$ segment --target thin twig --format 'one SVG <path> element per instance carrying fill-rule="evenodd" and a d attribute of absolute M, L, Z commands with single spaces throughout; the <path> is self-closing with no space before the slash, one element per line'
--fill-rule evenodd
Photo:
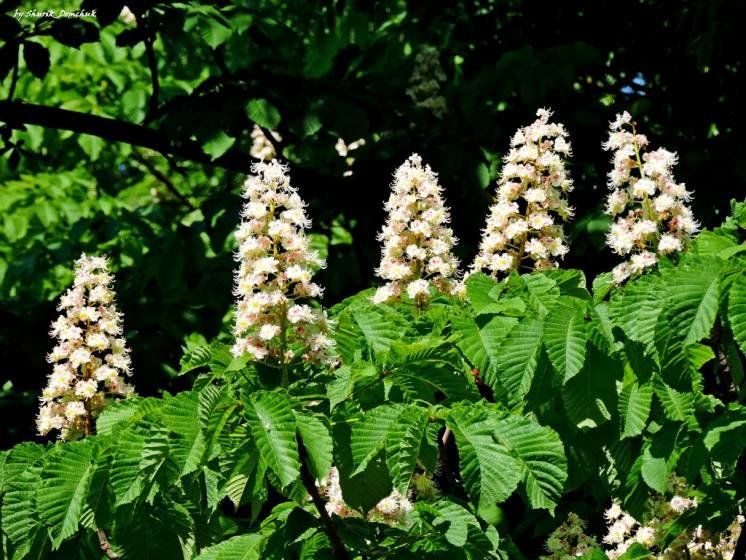
<path fill-rule="evenodd" d="M 182 193 L 180 193 L 171 180 L 137 150 L 133 150 L 136 161 L 142 165 L 149 172 L 155 177 L 181 202 L 192 210 L 198 208 L 190 202 Z"/>
<path fill-rule="evenodd" d="M 308 464 L 309 459 L 307 451 L 300 437 L 297 437 L 297 441 L 299 452 L 301 467 L 300 471 L 301 479 L 312 500 L 321 520 L 323 528 L 331 543 L 333 556 L 338 560 L 350 560 L 350 555 L 343 543 L 325 507 L 324 501 L 320 495 L 313 476 L 310 471 Z"/>
<path fill-rule="evenodd" d="M 108 558 L 112 560 L 116 560 L 121 557 L 113 551 L 105 531 L 100 528 L 96 530 L 99 542 L 100 547 L 104 555 Z"/>
<path fill-rule="evenodd" d="M 147 61 L 150 73 L 152 88 L 148 112 L 145 122 L 149 122 L 154 119 L 158 110 L 160 90 L 158 71 L 154 48 L 154 43 L 156 39 L 156 35 L 155 31 L 151 30 L 149 26 L 149 22 L 143 17 L 143 30 L 145 37 L 144 41 Z"/>
<path fill-rule="evenodd" d="M 10 87 L 7 99 L 10 102 L 13 98 L 17 84 L 19 72 L 18 47 L 16 49 L 16 61 L 14 65 L 12 74 Z"/>

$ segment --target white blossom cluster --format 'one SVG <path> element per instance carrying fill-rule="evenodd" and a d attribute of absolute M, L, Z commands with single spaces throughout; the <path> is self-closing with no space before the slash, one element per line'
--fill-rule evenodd
<path fill-rule="evenodd" d="M 623 510 L 619 502 L 614 500 L 604 514 L 607 525 L 605 534 L 602 539 L 606 556 L 611 560 L 621 558 L 633 544 L 638 543 L 652 552 L 650 558 L 656 560 L 734 560 L 734 553 L 744 519 L 744 515 L 738 515 L 726 530 L 718 534 L 712 534 L 701 526 L 684 531 L 670 543 L 664 551 L 655 553 L 669 525 L 686 511 L 697 506 L 696 498 L 687 497 L 688 489 L 684 478 L 673 476 L 667 481 L 667 493 L 671 498 L 660 495 L 652 502 L 649 522 L 643 524 Z M 547 541 L 548 556 L 544 556 L 541 560 L 567 560 L 583 556 L 594 548 L 601 548 L 594 538 L 585 534 L 585 525 L 579 517 L 571 513 L 565 522 L 552 533 Z"/>
<path fill-rule="evenodd" d="M 424 46 L 415 57 L 414 69 L 409 81 L 409 87 L 406 91 L 407 95 L 413 100 L 416 106 L 427 109 L 438 118 L 442 118 L 447 110 L 446 99 L 440 94 L 441 83 L 446 81 L 446 76 L 440 63 L 438 50 L 431 46 Z"/>
<path fill-rule="evenodd" d="M 51 325 L 50 335 L 58 341 L 47 359 L 54 367 L 40 398 L 41 406 L 36 421 L 39 434 L 44 436 L 56 429 L 61 439 L 74 439 L 91 432 L 93 420 L 105 406 L 110 397 L 127 397 L 134 393 L 134 388 L 125 381 L 125 377 L 131 375 L 131 364 L 128 348 L 122 334 L 122 318 L 115 305 L 115 294 L 112 288 L 113 278 L 109 272 L 107 259 L 101 256 L 94 257 L 83 254 L 75 263 L 74 285 L 61 296 L 58 308 L 62 313 Z"/>
<path fill-rule="evenodd" d="M 407 496 L 403 496 L 395 489 L 391 494 L 379 501 L 374 508 L 369 511 L 366 518 L 371 521 L 383 523 L 394 526 L 406 525 L 413 508 L 413 503 Z M 318 484 L 323 496 L 327 498 L 326 508 L 327 512 L 341 517 L 364 517 L 359 511 L 348 506 L 344 501 L 339 480 L 339 473 L 336 467 L 332 467 L 325 479 Z"/>
<path fill-rule="evenodd" d="M 607 535 L 603 538 L 606 544 L 614 546 L 612 550 L 605 552 L 611 560 L 619 559 L 633 543 L 637 542 L 648 548 L 653 547 L 659 539 L 658 530 L 664 531 L 667 526 L 685 511 L 697 505 L 696 499 L 675 495 L 669 500 L 659 496 L 653 507 L 653 516 L 647 524 L 639 523 L 623 511 L 618 503 L 614 502 L 605 515 L 609 525 Z M 657 560 L 732 560 L 744 517 L 739 515 L 723 533 L 715 535 L 707 531 L 701 526 L 682 532 L 662 553 L 651 556 Z M 674 482 L 683 490 L 683 485 L 679 482 Z"/>
<path fill-rule="evenodd" d="M 299 356 L 304 362 L 329 363 L 333 341 L 329 335 L 329 323 L 325 314 L 303 302 L 321 296 L 322 288 L 312 280 L 314 270 L 325 266 L 324 260 L 310 246 L 304 231 L 311 226 L 302 201 L 295 188 L 291 186 L 286 167 L 273 160 L 255 164 L 245 184 L 244 197 L 246 201 L 241 213 L 242 221 L 236 233 L 238 248 L 235 258 L 240 263 L 236 273 L 234 293 L 237 297 L 234 333 L 236 340 L 232 350 L 235 356 L 248 355 L 259 361 L 269 359 L 285 364 Z"/>
<path fill-rule="evenodd" d="M 496 201 L 490 209 L 480 244 L 479 251 L 469 272 L 482 271 L 496 278 L 518 269 L 527 261 L 533 262 L 533 269 L 541 270 L 557 266 L 557 260 L 563 257 L 568 251 L 561 222 L 572 217 L 573 210 L 568 204 L 566 194 L 574 188 L 565 166 L 571 150 L 567 131 L 562 124 L 549 122 L 552 112 L 547 109 L 538 109 L 536 121 L 525 127 L 519 128 L 513 137 L 498 184 Z"/>
<path fill-rule="evenodd" d="M 450 219 L 449 210 L 445 207 L 442 197 L 443 188 L 438 184 L 437 176 L 428 165 L 424 165 L 419 155 L 413 154 L 396 171 L 391 194 L 384 207 L 388 213 L 387 220 L 378 238 L 383 244 L 381 262 L 375 274 L 387 282 L 378 289 L 373 297 L 375 304 L 399 299 L 405 293 L 419 305 L 426 304 L 429 299 L 431 285 L 443 294 L 453 294 L 458 288 L 458 261 L 452 253 L 452 248 L 457 241 L 448 225 Z"/>
<path fill-rule="evenodd" d="M 265 134 L 259 126 L 255 124 L 251 133 L 252 145 L 250 149 L 250 155 L 254 158 L 263 161 L 269 161 L 275 158 L 277 155 L 273 144 L 269 138 Z M 280 141 L 283 139 L 278 132 L 272 130 L 270 133 L 276 141 Z"/>
<path fill-rule="evenodd" d="M 611 506 L 605 511 L 604 516 L 608 524 L 607 532 L 602 541 L 613 548 L 605 552 L 611 560 L 621 557 L 632 544 L 636 542 L 646 547 L 651 547 L 655 542 L 656 531 L 653 525 L 642 525 L 634 518 L 622 510 L 618 501 L 613 501 Z"/>
<path fill-rule="evenodd" d="M 607 243 L 614 252 L 630 259 L 615 267 L 612 272 L 614 283 L 621 283 L 655 265 L 660 255 L 666 255 L 682 251 L 691 235 L 700 229 L 686 203 L 692 198 L 683 183 L 676 183 L 671 170 L 677 162 L 677 154 L 661 148 L 647 152 L 648 138 L 638 133 L 629 113 L 625 111 L 610 123 L 609 139 L 603 144 L 603 148 L 613 152 L 613 166 L 608 175 L 608 182 L 611 192 L 608 197 L 605 212 L 615 220 L 607 237 Z"/>

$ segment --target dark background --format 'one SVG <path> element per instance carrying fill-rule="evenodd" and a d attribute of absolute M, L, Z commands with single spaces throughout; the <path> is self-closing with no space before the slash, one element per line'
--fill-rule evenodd
<path fill-rule="evenodd" d="M 71 281 L 71 264 L 81 251 L 110 254 L 135 366 L 135 386 L 142 395 L 182 389 L 189 381 L 176 376 L 182 346 L 225 333 L 231 307 L 232 231 L 238 222 L 240 184 L 250 165 L 251 130 L 255 122 L 282 135 L 276 146 L 290 163 L 293 182 L 308 202 L 317 246 L 328 254 L 328 268 L 320 274 L 327 306 L 373 283 L 384 202 L 393 170 L 415 150 L 441 175 L 464 265 L 473 258 L 502 158 L 513 130 L 534 120 L 537 107 L 551 107 L 569 130 L 574 151 L 570 169 L 576 185 L 570 199 L 578 212 L 568 228 L 572 247 L 564 266 L 584 269 L 589 280 L 618 262 L 603 245 L 607 223 L 602 214 L 609 155 L 600 148 L 615 113 L 628 109 L 655 146 L 664 146 L 680 154 L 675 176 L 694 192 L 694 213 L 706 228 L 722 222 L 731 198 L 744 199 L 746 133 L 743 116 L 744 3 L 736 1 L 676 1 L 240 2 L 127 2 L 135 21 L 120 17 L 123 1 L 1 2 L 0 49 L 0 151 L 0 403 L 2 448 L 33 435 L 36 398 L 49 370 L 44 357 L 53 346 L 46 332 L 55 315 L 55 300 Z M 406 95 L 418 52 L 433 48 L 444 73 L 438 93 L 447 108 L 441 118 Z M 97 18 L 14 18 L 15 10 L 74 9 L 97 9 Z M 347 142 L 365 138 L 350 169 L 333 147 L 340 136 Z"/>

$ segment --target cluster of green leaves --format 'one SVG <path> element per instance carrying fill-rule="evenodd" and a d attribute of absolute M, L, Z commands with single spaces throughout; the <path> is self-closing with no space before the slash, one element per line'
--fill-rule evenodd
<path fill-rule="evenodd" d="M 113 404 L 97 418 L 96 434 L 81 441 L 43 445 L 25 442 L 0 455 L 0 558 L 99 558 L 105 548 L 125 558 L 251 559 L 256 558 L 528 558 L 538 556 L 542 542 L 568 511 L 585 511 L 598 519 L 612 496 L 638 519 L 646 520 L 648 500 L 666 492 L 670 476 L 681 476 L 698 494 L 699 506 L 666 529 L 651 552 L 635 546 L 635 559 L 662 549 L 685 528 L 701 524 L 715 531 L 728 525 L 744 506 L 746 486 L 741 467 L 746 421 L 744 373 L 746 333 L 746 204 L 739 204 L 721 228 L 698 235 L 689 252 L 620 288 L 598 276 L 591 294 L 580 270 L 556 270 L 511 276 L 501 283 L 479 273 L 468 277 L 465 302 L 439 296 L 423 311 L 409 304 L 373 305 L 366 290 L 331 308 L 341 366 L 329 372 L 303 366 L 292 372 L 289 386 L 280 388 L 276 369 L 231 356 L 227 344 L 190 342 L 182 359 L 181 375 L 193 380 L 193 389 L 163 398 L 134 398 Z M 386 524 L 365 519 L 365 514 L 394 490 L 415 502 L 406 523 Z M 350 517 L 328 516 L 315 481 L 324 480 L 335 465 L 346 505 L 360 514 Z M 438 492 L 419 494 L 413 475 L 431 478 Z M 587 557 L 606 558 L 599 549 Z"/>

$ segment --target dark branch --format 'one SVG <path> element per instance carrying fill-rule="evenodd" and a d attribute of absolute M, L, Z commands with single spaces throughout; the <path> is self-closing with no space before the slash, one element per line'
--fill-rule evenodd
<path fill-rule="evenodd" d="M 299 451 L 301 467 L 301 480 L 312 499 L 314 505 L 319 514 L 323 528 L 331 543 L 333 556 L 338 560 L 350 560 L 350 556 L 337 532 L 335 527 L 325 507 L 324 501 L 320 495 L 313 476 L 310 471 L 308 465 L 309 457 L 306 449 L 299 436 L 297 442 Z"/>
<path fill-rule="evenodd" d="M 198 143 L 190 140 L 174 140 L 155 129 L 114 119 L 51 107 L 14 101 L 0 101 L 0 120 L 12 126 L 33 125 L 93 135 L 109 141 L 120 142 L 151 149 L 162 154 L 174 156 L 175 158 L 223 168 L 243 173 L 249 173 L 252 162 L 250 156 L 238 150 L 230 150 L 214 161 L 202 149 Z"/>

